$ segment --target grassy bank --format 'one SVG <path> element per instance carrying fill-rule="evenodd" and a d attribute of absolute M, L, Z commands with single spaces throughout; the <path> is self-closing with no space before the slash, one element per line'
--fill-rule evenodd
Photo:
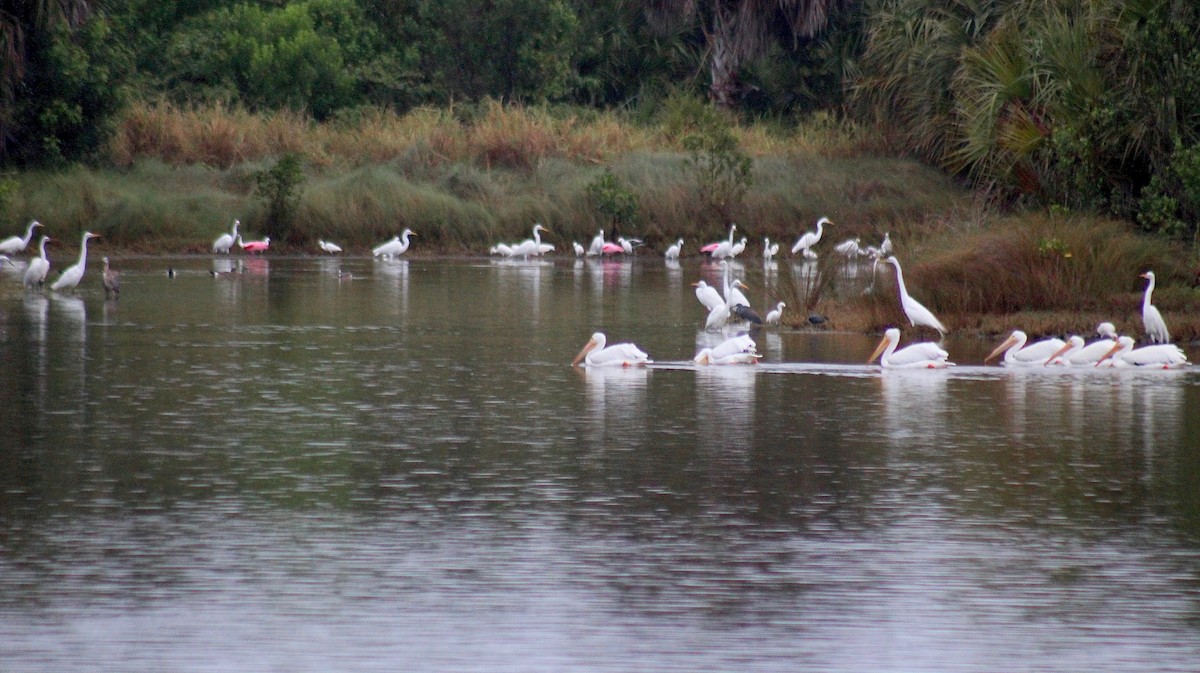
<path fill-rule="evenodd" d="M 420 235 L 410 254 L 483 254 L 494 242 L 525 238 L 534 222 L 542 222 L 554 232 L 546 238 L 564 251 L 611 225 L 587 190 L 607 168 L 637 200 L 636 219 L 622 233 L 643 238 L 655 253 L 682 236 L 693 255 L 698 244 L 724 236 L 729 219 L 751 240 L 747 255 L 756 255 L 763 236 L 787 245 L 823 215 L 835 222 L 825 233 L 823 264 L 829 264 L 833 244 L 856 235 L 873 244 L 890 231 L 911 292 L 956 329 L 1001 333 L 1019 324 L 1032 334 L 1081 331 L 1092 318 L 1133 322 L 1140 305 L 1141 271 L 1153 267 L 1160 280 L 1155 299 L 1181 337 L 1200 340 L 1200 328 L 1187 325 L 1200 305 L 1193 287 L 1194 263 L 1165 241 L 1138 236 L 1125 223 L 1046 213 L 1005 217 L 981 207 L 943 175 L 911 160 L 877 155 L 864 131 L 820 117 L 800 127 L 734 126 L 739 148 L 754 159 L 751 188 L 724 216 L 706 208 L 681 140 L 688 128 L 677 121 L 648 126 L 608 113 L 483 105 L 468 109 L 420 110 L 404 115 L 370 111 L 322 125 L 290 112 L 260 115 L 220 106 L 198 109 L 142 104 L 129 110 L 103 167 L 19 174 L 17 196 L 3 215 L 6 229 L 16 230 L 36 217 L 68 252 L 85 229 L 103 234 L 107 248 L 142 253 L 204 253 L 237 217 L 247 238 L 259 237 L 267 211 L 255 192 L 255 176 L 288 152 L 304 157 L 304 176 L 290 245 L 274 245 L 281 252 L 314 252 L 317 238 L 331 238 L 358 255 L 409 226 Z M 876 293 L 855 298 L 817 292 L 811 303 L 804 288 L 779 288 L 799 309 L 789 316 L 800 324 L 811 310 L 836 316 L 838 328 L 871 331 L 902 323 L 889 273 Z"/>

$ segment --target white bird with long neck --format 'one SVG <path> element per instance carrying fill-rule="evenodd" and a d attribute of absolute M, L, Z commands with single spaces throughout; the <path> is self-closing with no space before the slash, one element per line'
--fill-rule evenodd
<path fill-rule="evenodd" d="M 803 250 L 806 257 L 815 258 L 815 253 L 810 249 L 814 246 L 821 240 L 823 233 L 823 226 L 832 223 L 827 217 L 822 217 L 817 221 L 815 231 L 804 233 L 791 248 L 791 253 L 794 254 Z"/>
<path fill-rule="evenodd" d="M 91 232 L 85 232 L 82 236 L 80 255 L 77 263 L 65 269 L 59 277 L 51 286 L 51 290 L 58 290 L 75 288 L 80 282 L 86 269 L 87 245 L 89 239 L 99 237 L 99 235 Z"/>
<path fill-rule="evenodd" d="M 33 220 L 28 224 L 23 237 L 19 236 L 12 236 L 0 241 L 0 253 L 8 255 L 12 255 L 25 250 L 28 246 L 32 238 L 34 229 L 43 226 L 37 220 Z"/>
<path fill-rule="evenodd" d="M 893 253 L 893 246 L 889 232 L 885 232 L 885 235 L 878 249 L 879 255 L 887 257 Z"/>
<path fill-rule="evenodd" d="M 769 311 L 764 318 L 764 324 L 779 324 L 781 319 L 783 310 L 786 306 L 785 302 L 780 301 L 773 310 Z"/>
<path fill-rule="evenodd" d="M 736 224 L 731 223 L 729 229 L 729 235 L 727 240 L 711 243 L 706 245 L 701 248 L 701 252 L 707 253 L 714 259 L 724 259 L 730 256 L 734 244 L 733 241 L 736 228 Z"/>
<path fill-rule="evenodd" d="M 883 338 L 867 362 L 869 364 L 879 357 L 881 367 L 889 369 L 935 369 L 953 366 L 956 364 L 948 361 L 948 353 L 937 344 L 930 342 L 915 343 L 897 351 L 900 338 L 900 329 L 890 328 L 886 330 Z"/>
<path fill-rule="evenodd" d="M 725 302 L 716 288 L 709 286 L 704 280 L 700 280 L 693 284 L 696 296 L 699 301 L 706 310 L 710 311 L 719 306 L 723 306 Z"/>
<path fill-rule="evenodd" d="M 947 331 L 943 324 L 936 318 L 932 312 L 909 294 L 906 288 L 900 263 L 896 257 L 890 255 L 886 260 L 895 267 L 901 307 L 913 327 L 921 325 L 936 329 L 943 337 Z"/>
<path fill-rule="evenodd" d="M 1097 333 L 1101 338 L 1096 341 L 1086 345 L 1083 338 L 1078 336 L 1071 336 L 1060 350 L 1052 355 L 1045 364 L 1050 365 L 1083 366 L 1096 364 L 1111 350 L 1116 343 L 1117 334 L 1114 325 L 1108 321 L 1098 324 Z"/>
<path fill-rule="evenodd" d="M 603 228 L 598 233 L 592 240 L 585 255 L 590 257 L 595 256 L 600 256 L 603 252 L 606 241 L 604 237 Z"/>
<path fill-rule="evenodd" d="M 677 260 L 680 256 L 684 242 L 684 239 L 680 238 L 672 245 L 668 247 L 664 253 L 664 258 L 668 260 Z"/>
<path fill-rule="evenodd" d="M 30 260 L 26 269 L 23 280 L 26 287 L 42 286 L 47 278 L 50 269 L 50 265 L 45 248 L 47 243 L 52 240 L 49 236 L 43 235 L 39 243 L 39 256 Z"/>
<path fill-rule="evenodd" d="M 860 238 L 857 237 L 852 239 L 848 239 L 835 246 L 835 250 L 840 254 L 846 257 L 857 257 L 860 253 Z"/>
<path fill-rule="evenodd" d="M 212 247 L 213 253 L 228 254 L 238 238 L 238 229 L 240 225 L 240 220 L 235 219 L 232 226 L 231 233 L 224 234 L 218 237 L 214 242 Z"/>
<path fill-rule="evenodd" d="M 532 229 L 532 238 L 527 239 L 512 247 L 512 256 L 526 258 L 543 254 L 542 245 L 540 235 L 541 232 L 548 232 L 550 231 L 538 222 Z M 550 250 L 554 247 L 550 245 Z"/>
<path fill-rule="evenodd" d="M 748 288 L 742 281 L 732 279 L 731 272 L 731 267 L 728 263 L 723 261 L 722 265 L 724 268 L 724 285 L 723 289 L 724 301 L 728 306 L 732 307 L 740 304 L 750 308 L 750 303 L 748 299 L 741 291 L 738 286 Z"/>
<path fill-rule="evenodd" d="M 1171 369 L 1187 366 L 1189 363 L 1185 353 L 1176 345 L 1171 344 L 1152 345 L 1134 349 L 1134 339 L 1125 335 L 1117 338 L 1117 343 L 1095 366 L 1101 366 L 1111 358 L 1112 366 L 1119 367 L 1132 366 L 1154 368 Z"/>
<path fill-rule="evenodd" d="M 1158 309 L 1151 302 L 1151 296 L 1155 287 L 1155 274 L 1151 271 L 1147 271 L 1140 276 L 1149 281 L 1144 293 L 1142 312 L 1143 322 L 1147 333 L 1153 343 L 1164 344 L 1171 341 L 1168 329 Z"/>
<path fill-rule="evenodd" d="M 580 243 L 576 241 L 572 241 L 573 251 L 576 257 L 581 257 L 586 254 L 586 250 Z"/>
<path fill-rule="evenodd" d="M 624 367 L 641 366 L 652 362 L 647 354 L 632 343 L 620 343 L 606 346 L 606 335 L 601 332 L 595 332 L 572 362 L 572 366 L 577 366 L 582 359 L 586 367 L 611 367 L 620 366 Z"/>
<path fill-rule="evenodd" d="M 400 235 L 374 248 L 372 251 L 374 257 L 392 257 L 401 255 L 409 249 L 410 243 L 410 236 L 417 236 L 417 234 L 410 229 L 406 227 Z"/>
<path fill-rule="evenodd" d="M 1015 330 L 1010 336 L 985 358 L 985 363 L 1004 353 L 1003 364 L 1007 366 L 1031 366 L 1044 365 L 1062 349 L 1067 345 L 1063 340 L 1056 338 L 1047 339 L 1027 345 L 1028 337 L 1022 330 Z"/>
<path fill-rule="evenodd" d="M 779 252 L 779 244 L 777 243 L 772 244 L 766 236 L 764 239 L 762 254 L 764 262 L 769 262 Z"/>
<path fill-rule="evenodd" d="M 323 251 L 330 254 L 334 254 L 342 252 L 342 248 L 335 243 L 321 239 L 318 239 L 318 247 Z"/>

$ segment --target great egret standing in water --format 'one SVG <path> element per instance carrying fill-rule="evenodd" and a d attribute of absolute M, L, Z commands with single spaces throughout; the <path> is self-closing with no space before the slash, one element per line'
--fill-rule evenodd
<path fill-rule="evenodd" d="M 48 275 L 50 268 L 50 264 L 45 249 L 46 243 L 52 240 L 49 236 L 42 236 L 39 245 L 39 257 L 31 259 L 27 266 L 24 276 L 24 285 L 28 287 L 39 286 L 43 285 Z"/>
<path fill-rule="evenodd" d="M 827 217 L 822 217 L 817 221 L 815 231 L 808 232 L 802 235 L 791 248 L 791 253 L 794 254 L 803 250 L 806 257 L 813 256 L 815 257 L 815 253 L 810 250 L 821 240 L 823 233 L 823 226 L 832 223 Z"/>
<path fill-rule="evenodd" d="M 0 253 L 11 255 L 25 250 L 28 246 L 33 234 L 33 229 L 42 226 L 40 222 L 33 220 L 27 226 L 24 236 L 12 236 L 4 240 L 0 241 Z"/>
<path fill-rule="evenodd" d="M 906 288 L 900 263 L 896 257 L 890 255 L 886 261 L 892 264 L 896 270 L 897 283 L 899 291 L 901 306 L 912 326 L 924 325 L 936 329 L 943 337 L 947 331 L 943 324 L 933 315 L 931 311 L 914 298 L 910 296 Z"/>
<path fill-rule="evenodd" d="M 400 235 L 374 248 L 372 252 L 374 257 L 392 257 L 401 255 L 409 249 L 410 241 L 409 236 L 417 236 L 417 234 L 410 229 L 406 227 Z"/>
<path fill-rule="evenodd" d="M 1144 294 L 1142 313 L 1143 320 L 1146 331 L 1153 343 L 1163 344 L 1171 342 L 1169 332 L 1159 310 L 1151 302 L 1151 296 L 1155 286 L 1155 276 L 1152 271 L 1148 271 L 1140 276 L 1149 281 Z"/>
<path fill-rule="evenodd" d="M 212 249 L 214 253 L 228 254 L 232 248 L 238 236 L 238 229 L 240 225 L 240 220 L 235 219 L 232 228 L 231 233 L 223 234 L 216 239 L 213 244 Z"/>
<path fill-rule="evenodd" d="M 89 239 L 99 237 L 99 235 L 91 232 L 85 232 L 82 236 L 80 255 L 76 264 L 64 270 L 57 280 L 51 285 L 51 289 L 55 290 L 70 289 L 75 288 L 80 282 L 84 274 L 86 268 L 87 244 Z"/>

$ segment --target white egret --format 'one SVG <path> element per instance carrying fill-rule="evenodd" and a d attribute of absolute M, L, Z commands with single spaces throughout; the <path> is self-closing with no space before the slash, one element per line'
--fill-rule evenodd
<path fill-rule="evenodd" d="M 900 298 L 901 306 L 912 326 L 924 325 L 936 329 L 943 337 L 947 331 L 943 324 L 921 303 L 909 295 L 906 288 L 900 263 L 896 257 L 890 255 L 886 260 L 895 267 Z"/>
<path fill-rule="evenodd" d="M 598 256 L 602 254 L 606 242 L 604 238 L 603 230 L 602 228 L 592 240 L 586 253 L 587 256 Z"/>
<path fill-rule="evenodd" d="M 580 257 L 586 255 L 586 250 L 580 243 L 576 241 L 572 241 L 573 250 L 576 257 Z"/>
<path fill-rule="evenodd" d="M 1095 365 L 1099 367 L 1111 358 L 1111 366 L 1120 367 L 1132 366 L 1168 369 L 1182 367 L 1189 364 L 1186 355 L 1176 344 L 1166 344 L 1146 346 L 1134 349 L 1134 338 L 1126 336 L 1119 336 L 1115 346 Z"/>
<path fill-rule="evenodd" d="M 617 243 L 620 247 L 622 252 L 627 255 L 630 255 L 634 254 L 634 248 L 642 245 L 642 239 L 627 239 L 624 237 L 618 237 Z"/>
<path fill-rule="evenodd" d="M 929 369 L 950 367 L 956 364 L 948 361 L 948 353 L 935 343 L 929 342 L 914 343 L 900 350 L 896 350 L 900 339 L 900 329 L 890 328 L 886 330 L 883 338 L 866 363 L 870 364 L 878 357 L 883 368 L 898 369 Z"/>
<path fill-rule="evenodd" d="M 729 308 L 723 301 L 710 309 L 706 318 L 705 331 L 711 331 L 719 329 L 728 322 L 730 315 Z"/>
<path fill-rule="evenodd" d="M 106 297 L 111 296 L 114 298 L 119 298 L 120 288 L 120 283 L 119 272 L 110 268 L 110 261 L 108 257 L 104 255 L 103 260 L 102 281 L 105 291 Z"/>
<path fill-rule="evenodd" d="M 80 255 L 77 263 L 74 265 L 65 269 L 56 281 L 51 285 L 51 289 L 56 290 L 75 288 L 80 282 L 84 274 L 86 267 L 87 243 L 89 239 L 99 237 L 99 235 L 91 232 L 85 232 L 82 236 Z"/>
<path fill-rule="evenodd" d="M 857 257 L 860 253 L 860 238 L 858 237 L 852 239 L 848 239 L 835 246 L 835 250 L 840 254 L 848 258 L 853 257 Z"/>
<path fill-rule="evenodd" d="M 374 257 L 392 257 L 401 255 L 408 250 L 410 243 L 410 236 L 417 236 L 417 234 L 410 229 L 406 227 L 400 235 L 374 248 L 372 251 Z"/>
<path fill-rule="evenodd" d="M 216 239 L 213 244 L 212 249 L 214 253 L 228 254 L 232 248 L 238 236 L 238 229 L 240 225 L 240 220 L 235 219 L 232 228 L 231 233 L 223 234 Z"/>
<path fill-rule="evenodd" d="M 500 255 L 506 257 L 511 257 L 513 254 L 513 250 L 511 246 L 503 243 L 499 243 L 491 247 L 490 254 L 495 255 Z"/>
<path fill-rule="evenodd" d="M 695 293 L 697 298 L 707 311 L 711 311 L 718 306 L 722 306 L 726 303 L 718 291 L 703 280 L 700 280 L 692 284 L 696 288 Z"/>
<path fill-rule="evenodd" d="M 1158 309 L 1151 302 L 1151 296 L 1155 286 L 1155 276 L 1152 271 L 1148 271 L 1140 276 L 1148 281 L 1143 300 L 1142 315 L 1146 332 L 1153 343 L 1167 343 L 1171 341 L 1168 329 Z"/>
<path fill-rule="evenodd" d="M 764 323 L 769 324 L 779 324 L 783 310 L 787 305 L 781 301 L 777 303 L 776 308 L 768 312 L 764 319 Z"/>
<path fill-rule="evenodd" d="M 521 257 L 527 259 L 531 256 L 538 256 L 544 253 L 543 246 L 540 236 L 540 232 L 548 232 L 550 231 L 538 222 L 532 229 L 532 238 L 527 239 L 511 247 L 513 257 Z M 554 246 L 549 246 L 551 250 Z"/>
<path fill-rule="evenodd" d="M 28 246 L 33 234 L 33 229 L 43 226 L 37 220 L 33 220 L 28 224 L 23 237 L 19 236 L 12 236 L 0 241 L 0 253 L 8 255 L 12 255 L 25 250 Z"/>
<path fill-rule="evenodd" d="M 714 259 L 723 259 L 728 257 L 733 247 L 733 240 L 737 225 L 731 222 L 729 230 L 729 235 L 727 240 L 711 243 L 706 245 L 701 248 L 701 252 L 709 254 Z"/>
<path fill-rule="evenodd" d="M 1003 364 L 1007 366 L 1028 366 L 1043 365 L 1067 344 L 1062 340 L 1057 338 L 1050 338 L 1027 345 L 1028 337 L 1022 330 L 1015 330 L 1007 339 L 985 358 L 985 363 L 1004 353 Z"/>
<path fill-rule="evenodd" d="M 806 251 L 805 257 L 815 257 L 815 253 L 810 249 L 820 241 L 823 234 L 823 226 L 832 223 L 827 217 L 822 217 L 817 221 L 815 231 L 804 233 L 791 248 L 791 253 L 794 254 L 801 251 Z"/>
<path fill-rule="evenodd" d="M 747 245 L 747 238 L 743 236 L 738 242 L 733 245 L 728 256 L 731 259 L 744 252 Z"/>
<path fill-rule="evenodd" d="M 665 259 L 670 260 L 677 260 L 681 253 L 684 242 L 684 239 L 680 238 L 674 244 L 667 248 L 664 254 Z"/>
<path fill-rule="evenodd" d="M 743 305 L 750 308 L 750 302 L 746 296 L 740 291 L 739 287 L 750 289 L 742 281 L 732 279 L 731 274 L 731 265 L 723 260 L 722 265 L 724 268 L 724 282 L 723 293 L 725 303 L 731 307 L 738 305 Z"/>
<path fill-rule="evenodd" d="M 43 285 L 48 275 L 50 268 L 50 264 L 45 249 L 46 243 L 52 240 L 49 236 L 43 235 L 39 243 L 39 257 L 33 258 L 28 263 L 24 277 L 24 285 L 28 287 L 39 286 Z"/>
<path fill-rule="evenodd" d="M 893 246 L 889 232 L 885 232 L 885 235 L 878 249 L 879 254 L 882 256 L 887 256 L 892 254 L 893 250 Z"/>
<path fill-rule="evenodd" d="M 764 261 L 770 261 L 779 251 L 779 243 L 771 244 L 768 237 L 764 237 L 763 249 L 762 253 Z"/>
<path fill-rule="evenodd" d="M 330 254 L 334 254 L 342 252 L 342 248 L 335 243 L 321 239 L 318 239 L 318 245 L 321 250 Z"/>
<path fill-rule="evenodd" d="M 651 362 L 648 355 L 632 343 L 619 343 L 606 347 L 606 335 L 601 332 L 595 332 L 572 362 L 572 366 L 577 366 L 582 359 L 586 367 L 621 366 L 627 367 L 644 365 Z"/>

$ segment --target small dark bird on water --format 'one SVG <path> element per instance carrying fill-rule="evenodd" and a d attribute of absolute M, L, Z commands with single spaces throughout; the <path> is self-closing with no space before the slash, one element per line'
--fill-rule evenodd
<path fill-rule="evenodd" d="M 103 285 L 105 289 L 106 297 L 119 298 L 120 288 L 120 283 L 119 272 L 110 268 L 110 263 L 109 259 L 106 255 L 103 259 Z"/>
<path fill-rule="evenodd" d="M 173 267 L 168 267 L 167 272 L 168 279 L 169 278 L 173 278 L 177 275 Z"/>
<path fill-rule="evenodd" d="M 809 323 L 815 326 L 823 325 L 827 323 L 827 319 L 826 317 L 816 313 L 812 313 L 807 318 Z"/>

